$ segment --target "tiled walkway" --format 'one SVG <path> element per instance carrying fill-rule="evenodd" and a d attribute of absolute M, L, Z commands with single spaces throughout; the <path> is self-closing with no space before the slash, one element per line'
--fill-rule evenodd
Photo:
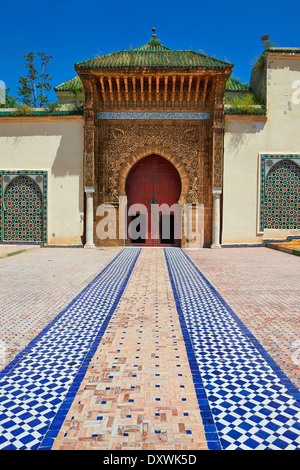
<path fill-rule="evenodd" d="M 166 450 L 225 449 L 300 449 L 300 393 L 262 346 L 263 333 L 259 338 L 240 313 L 240 303 L 228 305 L 182 249 L 149 249 L 127 248 L 122 251 L 107 251 L 104 265 L 98 267 L 99 274 L 81 292 L 77 292 L 63 307 L 57 316 L 47 313 L 48 324 L 44 329 L 35 327 L 38 334 L 0 373 L 0 449 L 45 449 Z M 215 267 L 227 255 L 225 250 L 188 252 L 196 264 L 208 271 L 208 257 L 215 258 Z M 18 330 L 28 329 L 28 308 L 25 303 L 25 316 L 19 315 Z M 254 252 L 258 259 L 267 251 L 275 266 L 274 256 L 289 256 L 266 249 Z M 12 317 L 17 302 L 13 301 L 4 311 L 6 322 Z M 43 249 L 29 255 L 37 261 L 47 251 Z M 77 256 L 89 259 L 90 253 L 80 249 Z M 254 276 L 245 274 L 245 286 Z M 244 250 L 236 254 L 249 260 Z M 0 262 L 11 263 L 14 259 L 5 259 Z M 12 331 L 6 328 L 7 340 Z M 11 264 L 4 267 L 9 271 Z M 99 263 L 99 251 L 96 256 Z"/>
<path fill-rule="evenodd" d="M 286 377 L 256 339 L 186 255 L 181 251 L 167 249 L 167 259 L 174 288 L 178 302 L 179 312 L 187 332 L 186 337 L 191 340 L 199 372 L 199 381 L 207 396 L 205 403 L 208 411 L 210 410 L 223 449 L 288 449 L 292 450 L 300 448 L 300 407 L 297 401 L 300 397 L 297 389 Z"/>
<path fill-rule="evenodd" d="M 220 250 L 188 250 L 188 255 L 255 337 L 276 362 L 296 387 L 300 390 L 300 291 L 298 287 L 300 274 L 300 261 L 298 257 L 264 248 L 225 248 Z"/>
<path fill-rule="evenodd" d="M 119 248 L 88 250 L 76 248 L 38 248 L 40 249 L 19 254 L 10 258 L 0 259 L 0 331 L 1 335 L 0 352 L 0 369 L 7 364 L 31 341 L 74 299 L 121 250 Z M 0 245 L 0 254 L 4 248 L 7 245 Z M 3 355 L 3 342 L 5 346 L 5 350 Z"/>
<path fill-rule="evenodd" d="M 116 305 L 119 300 L 140 250 L 123 250 L 85 289 L 81 294 L 77 297 L 0 373 L 0 409 L 2 413 L 0 417 L 2 427 L 0 440 L 2 449 L 26 449 L 49 448 L 49 443 L 52 443 L 52 433 L 62 424 L 64 412 L 74 397 L 86 370 L 88 364 L 105 330 Z"/>
<path fill-rule="evenodd" d="M 52 449 L 118 449 L 129 450 L 199 449 L 206 448 L 204 433 L 184 342 L 182 334 L 162 249 L 142 250 L 124 293 L 91 363 L 77 395 L 54 445 Z"/>

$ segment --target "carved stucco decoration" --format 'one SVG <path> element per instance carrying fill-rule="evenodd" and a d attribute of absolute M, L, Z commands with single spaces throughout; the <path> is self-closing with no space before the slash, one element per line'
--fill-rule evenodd
<path fill-rule="evenodd" d="M 189 203 L 193 203 L 197 202 L 199 197 L 198 194 L 198 179 L 199 178 L 195 177 L 193 182 L 192 185 L 191 189 L 190 189 L 188 198 L 187 202 Z"/>
<path fill-rule="evenodd" d="M 224 97 L 226 82 L 226 77 L 220 77 L 216 84 L 214 101 L 213 126 L 213 187 L 221 189 L 222 188 L 223 172 L 223 163 L 224 141 Z"/>
<path fill-rule="evenodd" d="M 214 157 L 213 166 L 213 187 L 222 189 L 223 169 L 223 158 L 224 134 L 223 129 L 215 129 L 213 135 L 213 159 Z"/>
<path fill-rule="evenodd" d="M 105 202 L 118 202 L 118 176 L 123 166 L 129 159 L 132 154 L 144 146 L 157 145 L 169 149 L 175 157 L 181 161 L 185 168 L 191 185 L 188 200 L 191 203 L 203 202 L 203 195 L 207 192 L 204 186 L 208 184 L 208 162 L 209 158 L 208 151 L 208 123 L 202 121 L 193 123 L 184 121 L 176 122 L 124 121 L 111 121 L 99 121 L 98 132 L 99 153 L 96 165 L 98 165 L 98 203 Z"/>
<path fill-rule="evenodd" d="M 84 162 L 85 162 L 84 167 L 84 176 L 85 186 L 88 186 L 93 187 L 94 185 L 94 129 L 92 128 L 86 128 L 84 132 L 85 136 L 85 141 Z"/>

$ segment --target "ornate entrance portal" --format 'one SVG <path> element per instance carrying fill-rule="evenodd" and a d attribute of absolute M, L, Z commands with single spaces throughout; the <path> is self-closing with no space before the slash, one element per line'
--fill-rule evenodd
<path fill-rule="evenodd" d="M 129 214 L 134 204 L 141 204 L 145 207 L 145 211 L 139 218 L 140 222 L 137 227 L 137 230 L 140 234 L 139 238 L 134 239 L 128 235 L 127 243 L 141 244 L 145 246 L 176 245 L 180 246 L 180 239 L 176 239 L 175 223 L 181 223 L 181 219 L 176 221 L 176 213 L 167 209 L 178 202 L 181 190 L 181 183 L 179 174 L 172 164 L 165 159 L 157 155 L 151 155 L 142 159 L 137 163 L 133 167 L 129 173 L 126 182 L 126 193 L 128 200 Z M 155 237 L 153 237 L 154 230 L 153 223 L 154 219 L 151 216 L 151 207 L 154 214 L 153 209 L 164 204 L 165 206 L 157 209 L 156 216 L 158 230 Z M 129 215 L 128 221 L 129 225 L 138 215 Z"/>
<path fill-rule="evenodd" d="M 111 204 L 119 211 L 120 197 L 127 195 L 130 205 L 142 202 L 147 208 L 144 220 L 149 220 L 149 210 L 154 201 L 171 205 L 179 201 L 181 206 L 189 204 L 193 205 L 191 211 L 193 219 L 197 205 L 204 205 L 204 247 L 220 248 L 221 219 L 220 215 L 221 207 L 223 168 L 224 98 L 226 83 L 234 65 L 214 58 L 195 51 L 173 50 L 159 43 L 154 33 L 149 43 L 129 51 L 121 51 L 78 63 L 75 67 L 83 86 L 84 100 L 84 182 L 86 197 L 86 237 L 85 246 L 122 246 L 126 242 L 123 232 L 112 239 L 99 239 L 96 234 L 97 220 L 97 209 L 100 205 Z M 147 237 L 151 220 L 146 232 L 140 238 L 139 243 L 154 245 L 177 243 L 175 234 L 162 234 L 156 239 Z M 160 219 L 173 223 L 171 215 L 160 213 Z M 181 240 L 181 247 L 191 246 L 184 233 Z M 141 154 L 149 159 L 133 168 Z M 158 180 L 154 173 L 159 169 L 161 173 Z M 182 193 L 179 197 L 180 182 L 182 186 Z M 164 157 L 169 164 L 162 160 L 158 155 Z M 141 179 L 136 175 L 141 170 Z M 151 182 L 153 190 L 147 187 Z M 184 213 L 182 223 L 184 229 Z"/>

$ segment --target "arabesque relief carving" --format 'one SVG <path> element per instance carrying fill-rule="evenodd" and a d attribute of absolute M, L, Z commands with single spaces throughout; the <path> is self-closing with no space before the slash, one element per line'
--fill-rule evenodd
<path fill-rule="evenodd" d="M 208 191 L 209 151 L 209 132 L 205 131 L 205 127 L 209 128 L 209 123 L 202 121 L 193 123 L 185 121 L 175 122 L 149 121 L 126 121 L 119 122 L 113 121 L 99 121 L 98 130 L 98 143 L 99 155 L 96 163 L 99 176 L 102 172 L 102 178 L 98 178 L 98 203 L 105 202 L 118 202 L 117 186 L 118 182 L 118 176 L 123 166 L 132 154 L 144 146 L 158 145 L 170 150 L 175 157 L 181 161 L 185 168 L 191 183 L 188 202 L 193 203 L 202 202 L 203 196 Z M 106 183 L 103 191 L 101 191 L 101 180 Z M 203 187 L 199 189 L 199 182 Z"/>

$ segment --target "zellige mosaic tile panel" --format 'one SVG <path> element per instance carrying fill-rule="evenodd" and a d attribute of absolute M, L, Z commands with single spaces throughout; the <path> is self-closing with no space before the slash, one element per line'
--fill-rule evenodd
<path fill-rule="evenodd" d="M 47 241 L 47 172 L 43 171 L 23 171 L 0 171 L 0 205 L 1 209 L 0 216 L 0 239 L 4 241 L 23 242 L 34 242 L 41 243 Z"/>
<path fill-rule="evenodd" d="M 299 215 L 300 203 L 299 194 L 300 196 L 300 157 L 295 155 L 261 155 L 261 185 L 260 230 L 269 229 L 296 229 L 300 227 L 300 219 Z"/>

